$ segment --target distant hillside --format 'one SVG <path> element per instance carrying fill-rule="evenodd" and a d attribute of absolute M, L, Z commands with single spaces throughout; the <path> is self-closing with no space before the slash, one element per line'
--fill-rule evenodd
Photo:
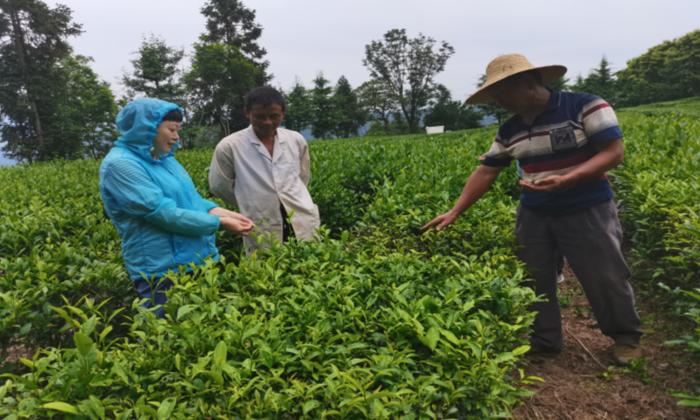
<path fill-rule="evenodd" d="M 695 116 L 700 117 L 700 97 L 693 97 L 671 101 L 647 104 L 634 107 L 624 108 L 620 109 L 620 111 L 627 112 L 635 112 L 647 114 L 658 114 L 677 113 L 690 116 Z"/>

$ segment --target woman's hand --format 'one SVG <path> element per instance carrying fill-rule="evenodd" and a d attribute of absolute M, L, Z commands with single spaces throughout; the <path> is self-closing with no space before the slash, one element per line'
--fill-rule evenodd
<path fill-rule="evenodd" d="M 243 235 L 247 235 L 251 231 L 254 226 L 254 222 L 242 214 L 219 207 L 217 207 L 210 210 L 208 213 L 220 217 L 220 224 L 221 228 L 230 232 Z"/>
<path fill-rule="evenodd" d="M 249 219 L 242 215 L 238 214 L 238 217 L 220 217 L 220 224 L 221 228 L 227 231 L 237 234 L 243 235 L 247 235 L 254 227 L 254 223 Z"/>
<path fill-rule="evenodd" d="M 228 217 L 232 218 L 245 217 L 238 213 L 233 211 L 231 211 L 221 207 L 216 207 L 209 210 L 209 214 L 221 217 Z"/>

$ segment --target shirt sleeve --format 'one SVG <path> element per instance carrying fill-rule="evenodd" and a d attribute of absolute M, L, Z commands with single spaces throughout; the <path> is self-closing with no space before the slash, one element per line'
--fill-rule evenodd
<path fill-rule="evenodd" d="M 219 226 L 219 218 L 202 211 L 190 210 L 177 207 L 175 201 L 163 195 L 162 190 L 151 178 L 142 167 L 135 163 L 124 160 L 112 162 L 105 172 L 104 181 L 104 187 L 114 199 L 120 211 L 132 217 L 142 218 L 149 223 L 165 231 L 188 236 L 201 236 L 214 234 Z"/>
<path fill-rule="evenodd" d="M 216 203 L 212 201 L 205 199 L 204 198 L 200 196 L 200 201 L 204 209 L 208 212 L 214 208 L 218 207 L 220 206 Z"/>
<path fill-rule="evenodd" d="M 479 158 L 482 165 L 494 167 L 505 167 L 509 165 L 512 160 L 512 157 L 506 147 L 502 145 L 499 141 L 499 136 L 496 136 L 489 150 Z"/>
<path fill-rule="evenodd" d="M 222 199 L 232 206 L 237 207 L 234 191 L 235 179 L 235 170 L 233 152 L 229 146 L 225 142 L 220 142 L 217 146 L 213 154 L 208 176 L 209 188 L 212 194 Z"/>
<path fill-rule="evenodd" d="M 586 95 L 586 101 L 581 110 L 581 119 L 584 131 L 587 137 L 592 144 L 604 145 L 614 140 L 621 139 L 623 135 L 613 108 L 604 100 L 598 97 L 591 95 Z"/>
<path fill-rule="evenodd" d="M 300 146 L 300 178 L 304 184 L 308 187 L 310 179 L 310 156 L 309 149 L 307 141 L 300 136 L 299 142 Z"/>

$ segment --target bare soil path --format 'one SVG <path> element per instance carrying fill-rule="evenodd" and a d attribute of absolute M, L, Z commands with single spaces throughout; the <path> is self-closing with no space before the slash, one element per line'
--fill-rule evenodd
<path fill-rule="evenodd" d="M 561 354 L 550 356 L 528 356 L 525 368 L 526 374 L 541 377 L 545 382 L 533 384 L 528 388 L 536 393 L 513 412 L 515 419 L 700 419 L 700 409 L 677 407 L 677 399 L 670 395 L 672 391 L 691 392 L 700 385 L 700 361 L 680 348 L 670 347 L 663 344 L 690 327 L 681 320 L 662 315 L 664 308 L 655 307 L 651 298 L 638 297 L 638 309 L 643 320 L 644 335 L 642 342 L 644 358 L 626 368 L 614 366 L 611 352 L 612 340 L 602 335 L 591 312 L 586 299 L 577 281 L 567 272 L 567 280 L 559 286 L 565 344 Z"/>

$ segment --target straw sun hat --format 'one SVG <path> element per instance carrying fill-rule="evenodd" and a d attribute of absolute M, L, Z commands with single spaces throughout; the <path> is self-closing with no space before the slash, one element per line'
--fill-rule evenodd
<path fill-rule="evenodd" d="M 490 95 L 489 88 L 509 77 L 518 74 L 529 71 L 534 70 L 539 72 L 545 84 L 552 82 L 565 74 L 567 70 L 565 66 L 559 65 L 554 65 L 534 67 L 525 56 L 518 54 L 507 54 L 496 57 L 488 65 L 486 71 L 486 82 L 473 94 L 464 102 L 468 104 L 487 103 L 493 100 Z"/>

